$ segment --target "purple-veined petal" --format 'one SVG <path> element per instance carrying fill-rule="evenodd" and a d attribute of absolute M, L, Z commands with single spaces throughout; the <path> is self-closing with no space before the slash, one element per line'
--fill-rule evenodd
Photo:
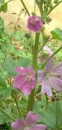
<path fill-rule="evenodd" d="M 46 128 L 46 125 L 42 124 L 37 124 L 39 125 L 35 125 L 30 128 L 30 130 L 46 130 L 47 126 Z"/>
<path fill-rule="evenodd" d="M 51 58 L 47 63 L 45 67 L 45 71 L 51 71 L 52 67 L 53 69 L 54 58 Z"/>
<path fill-rule="evenodd" d="M 48 80 L 47 79 L 43 79 L 41 91 L 43 94 L 47 94 L 48 96 L 52 96 L 52 93 L 50 85 Z"/>
<path fill-rule="evenodd" d="M 34 114 L 30 111 L 29 111 L 26 117 L 26 124 L 32 124 L 36 123 L 39 118 L 39 115 L 38 114 Z"/>
<path fill-rule="evenodd" d="M 44 75 L 44 71 L 42 70 L 38 70 L 37 76 L 38 74 L 37 79 L 38 83 L 42 83 L 42 82 Z"/>
<path fill-rule="evenodd" d="M 49 81 L 52 87 L 57 91 L 58 91 L 62 90 L 62 80 L 53 76 L 50 76 L 49 79 Z"/>
<path fill-rule="evenodd" d="M 24 126 L 24 121 L 20 119 L 16 121 L 11 123 L 11 126 L 13 130 L 19 130 L 20 129 L 21 130 Z"/>
<path fill-rule="evenodd" d="M 20 87 L 20 84 L 26 82 L 24 80 L 24 76 L 23 76 L 19 74 L 19 75 L 16 76 L 14 80 L 13 87 L 18 88 L 19 85 Z"/>
<path fill-rule="evenodd" d="M 18 87 L 20 91 L 21 90 L 24 94 L 25 95 L 29 95 L 34 87 L 35 87 L 35 84 L 33 83 L 28 84 L 30 83 L 25 83 L 23 84 L 22 84 Z"/>
<path fill-rule="evenodd" d="M 62 73 L 62 62 L 59 63 L 59 64 L 52 68 L 54 69 L 51 70 L 51 74 L 54 75 L 61 75 Z"/>

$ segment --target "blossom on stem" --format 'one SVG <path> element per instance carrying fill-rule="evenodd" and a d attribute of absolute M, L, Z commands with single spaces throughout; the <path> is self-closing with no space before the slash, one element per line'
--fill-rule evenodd
<path fill-rule="evenodd" d="M 30 16 L 28 19 L 27 26 L 29 30 L 35 32 L 39 32 L 42 27 L 42 25 L 43 25 L 41 20 L 40 17 L 39 17 L 35 15 L 36 16 Z"/>
<path fill-rule="evenodd" d="M 48 52 L 50 56 L 51 55 L 53 54 L 53 52 L 48 46 L 44 46 L 43 49 L 44 50 Z"/>
<path fill-rule="evenodd" d="M 58 65 L 54 66 L 53 67 L 54 60 L 55 59 L 51 58 L 46 65 L 44 70 L 39 70 L 38 73 L 38 83 L 42 84 L 41 91 L 43 94 L 47 94 L 48 96 L 52 96 L 52 94 L 51 87 L 55 89 L 57 91 L 61 91 L 62 89 L 62 80 L 59 78 L 58 78 L 62 73 L 62 63 L 61 61 Z"/>
<path fill-rule="evenodd" d="M 35 86 L 36 81 L 33 69 L 30 67 L 26 68 L 20 67 L 15 67 L 14 70 L 18 73 L 14 80 L 13 87 L 17 88 L 25 94 L 23 95 L 28 95 L 32 92 L 31 91 Z"/>
<path fill-rule="evenodd" d="M 44 46 L 43 49 L 43 50 L 47 52 L 48 53 L 47 55 L 44 51 L 43 55 L 41 55 L 41 50 L 38 54 L 38 56 L 41 64 L 44 60 L 48 60 L 46 59 L 53 54 L 53 52 L 48 46 Z"/>
<path fill-rule="evenodd" d="M 37 120 L 38 122 L 39 116 L 38 114 L 34 114 L 30 111 L 29 111 L 26 117 L 26 121 L 22 120 L 23 119 L 16 120 L 16 121 L 11 123 L 11 126 L 13 130 L 46 130 L 46 125 L 42 124 L 36 124 Z"/>

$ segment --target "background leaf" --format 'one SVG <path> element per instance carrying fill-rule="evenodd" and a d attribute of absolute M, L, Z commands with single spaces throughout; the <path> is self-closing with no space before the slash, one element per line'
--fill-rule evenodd
<path fill-rule="evenodd" d="M 41 112 L 41 121 L 46 124 L 46 125 L 54 130 L 55 129 L 61 127 L 62 123 L 62 101 L 56 101 L 52 103 L 51 103 L 48 107 L 46 111 L 45 110 Z"/>
<path fill-rule="evenodd" d="M 52 32 L 51 30 L 52 37 L 53 39 L 62 40 L 62 30 L 59 29 L 61 28 L 55 28 Z"/>

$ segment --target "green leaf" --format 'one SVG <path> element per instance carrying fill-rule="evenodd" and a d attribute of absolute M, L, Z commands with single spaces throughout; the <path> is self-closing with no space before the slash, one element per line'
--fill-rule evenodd
<path fill-rule="evenodd" d="M 31 65 L 31 60 L 28 58 L 25 58 L 17 60 L 17 64 L 20 66 L 25 67 L 27 67 Z"/>
<path fill-rule="evenodd" d="M 6 98 L 10 96 L 11 94 L 11 88 L 9 87 L 7 87 L 6 83 L 4 79 L 5 78 L 0 77 L 0 95 L 2 95 Z"/>
<path fill-rule="evenodd" d="M 19 60 L 14 60 L 9 57 L 9 58 L 6 59 L 2 64 L 5 71 L 8 72 L 9 75 L 11 76 L 15 76 L 16 74 L 15 70 L 14 72 L 14 67 L 17 66 L 27 67 L 30 66 L 31 62 L 30 59 L 26 58 L 18 59 Z"/>
<path fill-rule="evenodd" d="M 13 76 L 17 74 L 16 73 L 14 70 L 15 65 L 16 67 L 16 62 L 12 59 L 10 57 L 6 59 L 2 64 L 5 71 L 9 73 L 9 74 Z"/>
<path fill-rule="evenodd" d="M 0 125 L 5 123 L 6 122 L 10 122 L 11 120 L 11 119 L 7 117 L 9 116 L 4 115 L 0 110 Z M 5 111 L 5 112 L 9 114 L 10 114 L 11 110 L 10 108 L 7 108 L 3 110 Z"/>
<path fill-rule="evenodd" d="M 62 101 L 56 101 L 52 103 L 48 106 L 47 111 L 45 111 L 45 110 L 41 112 L 41 121 L 47 125 L 49 127 L 53 129 L 55 129 L 61 127 L 62 123 Z"/>
<path fill-rule="evenodd" d="M 0 87 L 8 88 L 7 87 L 7 86 L 5 81 L 0 75 Z"/>
<path fill-rule="evenodd" d="M 4 12 L 8 11 L 7 10 L 7 2 L 5 3 L 1 6 L 1 10 Z"/>
<path fill-rule="evenodd" d="M 52 37 L 53 39 L 62 40 L 62 30 L 58 29 L 60 28 L 55 28 L 52 32 L 51 30 Z"/>

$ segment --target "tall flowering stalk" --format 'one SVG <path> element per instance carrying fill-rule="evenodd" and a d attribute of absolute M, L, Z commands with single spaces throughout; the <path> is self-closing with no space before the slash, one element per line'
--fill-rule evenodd
<path fill-rule="evenodd" d="M 33 50 L 32 63 L 32 67 L 22 68 L 24 67 L 16 67 L 14 68 L 17 73 L 17 74 L 14 80 L 13 87 L 17 88 L 18 89 L 22 92 L 25 94 L 23 95 L 29 95 L 28 100 L 27 109 L 27 113 L 26 120 L 21 119 L 17 119 L 17 120 L 11 123 L 11 126 L 13 130 L 45 130 L 47 129 L 46 125 L 42 124 L 36 124 L 39 118 L 39 115 L 38 114 L 34 114 L 31 112 L 33 109 L 34 100 L 35 90 L 36 83 L 39 83 L 41 86 L 42 84 L 41 91 L 43 94 L 47 94 L 48 96 L 52 96 L 52 92 L 51 87 L 52 87 L 57 91 L 61 91 L 62 89 L 62 79 L 60 78 L 59 78 L 62 74 L 62 62 L 55 66 L 53 65 L 54 61 L 54 58 L 51 58 L 62 48 L 60 48 L 55 52 L 53 53 L 47 46 L 43 46 L 45 47 L 43 49 L 47 51 L 50 55 L 50 56 L 47 60 L 43 66 L 41 70 L 36 70 L 38 69 L 37 66 L 38 50 L 39 45 L 40 31 L 43 26 L 43 24 L 41 18 L 35 14 L 32 16 L 30 16 L 30 14 L 27 9 L 23 1 L 24 0 L 21 0 L 22 3 L 26 11 L 29 16 L 28 20 L 27 21 L 27 28 L 31 31 L 36 33 L 35 40 L 35 42 L 33 46 Z M 42 4 L 41 8 L 42 16 L 43 14 L 43 6 Z M 44 37 L 44 32 L 42 35 L 43 39 Z M 40 3 L 43 4 L 43 1 Z M 43 45 L 46 45 L 44 44 L 46 43 L 42 44 Z M 44 42 L 44 39 L 43 40 Z"/>
<path fill-rule="evenodd" d="M 28 24 L 27 25 L 28 25 L 28 27 L 30 30 L 36 32 L 36 36 L 35 36 L 35 43 L 33 47 L 33 60 L 32 60 L 32 66 L 35 72 L 35 76 L 38 77 L 36 76 L 36 72 L 37 72 L 37 56 L 38 56 L 38 46 L 39 46 L 40 30 L 42 28 L 42 22 L 41 19 L 38 16 L 33 16 L 28 18 Z M 31 94 L 29 95 L 29 98 L 28 98 L 27 112 L 30 111 L 33 109 L 33 103 L 34 103 L 34 94 L 35 94 L 35 88 L 31 91 Z M 33 22 L 35 22 L 33 23 Z M 33 24 L 32 23 L 33 23 Z M 35 24 L 34 23 L 35 23 Z"/>

